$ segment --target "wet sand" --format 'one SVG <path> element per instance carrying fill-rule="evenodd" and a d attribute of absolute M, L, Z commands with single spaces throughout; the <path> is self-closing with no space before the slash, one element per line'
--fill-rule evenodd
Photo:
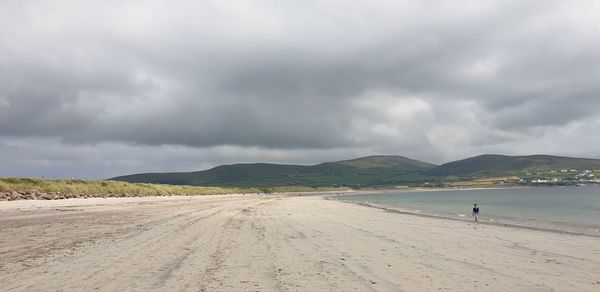
<path fill-rule="evenodd" d="M 0 286 L 2 291 L 149 291 L 439 291 L 600 291 L 600 238 L 589 237 L 483 224 L 475 226 L 471 223 L 403 214 L 332 200 L 325 200 L 323 196 L 253 195 L 226 195 L 228 196 L 72 199 L 55 201 L 22 201 L 0 202 Z"/>

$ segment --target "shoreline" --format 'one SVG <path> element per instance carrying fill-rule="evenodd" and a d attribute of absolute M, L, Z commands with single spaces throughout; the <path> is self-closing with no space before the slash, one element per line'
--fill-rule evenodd
<path fill-rule="evenodd" d="M 58 211 L 61 207 L 88 207 L 107 206 L 123 204 L 150 203 L 173 202 L 185 200 L 193 200 L 196 198 L 204 198 L 208 199 L 213 198 L 233 199 L 243 197 L 270 197 L 274 196 L 295 197 L 320 197 L 325 200 L 329 200 L 382 210 L 391 213 L 443 220 L 447 220 L 468 223 L 472 221 L 469 219 L 463 219 L 454 217 L 400 210 L 386 205 L 360 201 L 338 199 L 337 196 L 344 196 L 363 195 L 383 193 L 394 193 L 399 191 L 395 190 L 381 191 L 371 190 L 367 191 L 351 190 L 345 191 L 327 191 L 305 192 L 297 192 L 245 194 L 243 193 L 200 195 L 141 196 L 121 197 L 102 197 L 72 198 L 52 200 L 24 200 L 0 201 L 0 212 L 13 210 L 28 211 L 57 208 Z M 600 234 L 596 234 L 537 226 L 526 225 L 517 223 L 481 221 L 481 225 L 489 225 L 562 234 L 600 238 Z M 451 191 L 456 189 L 441 190 L 443 189 L 428 190 L 430 189 L 418 190 L 412 189 L 399 192 Z"/>
<path fill-rule="evenodd" d="M 333 190 L 327 191 L 319 190 L 280 192 L 265 193 L 259 192 L 216 193 L 196 194 L 183 193 L 181 194 L 151 195 L 120 193 L 107 192 L 107 193 L 84 194 L 64 192 L 46 192 L 35 189 L 17 190 L 8 190 L 0 191 L 0 202 L 5 201 L 49 200 L 82 199 L 107 198 L 122 198 L 143 197 L 200 196 L 229 195 L 240 194 L 280 195 L 303 195 L 342 194 L 346 195 L 359 194 L 384 193 L 403 192 L 424 192 L 447 191 L 481 190 L 492 189 L 534 188 L 538 186 L 504 186 L 502 187 L 492 187 L 438 188 L 425 188 L 415 187 L 395 189 L 364 189 Z M 192 186 L 182 186 L 185 187 L 194 187 Z M 175 185 L 177 188 L 179 185 Z"/>
<path fill-rule="evenodd" d="M 58 208 L 73 205 L 84 207 L 89 206 L 115 205 L 123 203 L 132 204 L 139 202 L 151 202 L 155 203 L 184 200 L 192 200 L 199 197 L 206 198 L 214 197 L 235 198 L 246 196 L 260 196 L 265 197 L 274 196 L 297 197 L 321 197 L 326 200 L 332 200 L 340 202 L 359 205 L 365 207 L 377 209 L 392 213 L 444 220 L 448 220 L 460 222 L 471 222 L 471 220 L 447 216 L 401 210 L 386 205 L 360 201 L 338 199 L 337 196 L 344 196 L 363 195 L 383 193 L 424 192 L 447 191 L 480 190 L 492 189 L 490 188 L 473 188 L 469 189 L 433 189 L 371 190 L 363 191 L 357 190 L 335 191 L 295 192 L 246 194 L 242 193 L 202 195 L 186 195 L 152 196 L 108 197 L 86 197 L 49 200 L 39 199 L 33 200 L 29 199 L 6 201 L 0 201 L 0 212 L 12 210 L 33 210 L 45 208 Z M 580 236 L 584 236 L 596 238 L 600 238 L 600 234 L 596 234 L 587 232 L 567 230 L 546 227 L 521 224 L 513 222 L 501 222 L 481 221 L 480 224 L 539 231 Z M 513 189 L 513 187 L 506 188 L 493 188 L 496 189 Z M 520 188 L 530 188 L 528 187 L 517 187 Z"/>
<path fill-rule="evenodd" d="M 359 205 L 365 207 L 377 209 L 392 213 L 415 216 L 419 216 L 419 217 L 454 221 L 468 223 L 472 223 L 472 221 L 468 219 L 463 219 L 447 216 L 413 212 L 396 209 L 392 207 L 360 201 L 344 200 L 336 199 L 335 196 L 325 196 L 324 199 L 329 200 L 333 200 L 346 203 Z M 534 226 L 515 223 L 509 223 L 485 221 L 480 221 L 479 225 L 490 225 L 503 227 L 537 231 L 578 236 L 583 236 L 595 238 L 600 238 L 600 234 L 572 231 L 538 226 Z"/>

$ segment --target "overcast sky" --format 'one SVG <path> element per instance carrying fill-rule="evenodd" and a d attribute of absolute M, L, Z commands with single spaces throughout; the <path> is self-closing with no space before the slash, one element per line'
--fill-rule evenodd
<path fill-rule="evenodd" d="M 259 1 L 229 0 L 199 1 L 50 1 L 4 0 L 0 2 L 0 176 L 29 176 L 102 178 L 140 172 L 203 170 L 221 164 L 244 162 L 265 162 L 310 164 L 376 154 L 396 154 L 437 163 L 441 163 L 485 153 L 514 154 L 549 154 L 600 158 L 600 1 L 483 1 L 403 1 L 399 0 Z"/>

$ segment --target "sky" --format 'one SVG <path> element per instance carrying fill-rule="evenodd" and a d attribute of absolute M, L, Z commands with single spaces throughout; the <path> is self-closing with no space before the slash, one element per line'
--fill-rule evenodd
<path fill-rule="evenodd" d="M 52 1 L 4 0 L 0 2 L 0 176 L 104 178 L 142 172 L 197 171 L 223 164 L 258 162 L 312 164 L 378 154 L 401 155 L 438 164 L 486 153 L 514 155 L 542 154 L 600 158 L 600 1 L 525 1 L 521 0 L 407 1 L 306 0 L 122 1 Z"/>

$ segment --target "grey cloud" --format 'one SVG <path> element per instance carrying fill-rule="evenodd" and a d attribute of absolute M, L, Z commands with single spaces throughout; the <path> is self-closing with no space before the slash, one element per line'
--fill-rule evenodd
<path fill-rule="evenodd" d="M 431 1 L 319 1 L 274 3 L 225 1 L 207 3 L 124 1 L 104 1 L 93 5 L 76 1 L 4 1 L 0 6 L 0 140 L 52 139 L 57 152 L 79 147 L 111 153 L 127 153 L 115 144 L 130 149 L 141 147 L 148 153 L 169 147 L 182 147 L 182 152 L 219 147 L 258 148 L 267 160 L 273 152 L 294 157 L 298 152 L 323 157 L 343 148 L 346 155 L 382 153 L 401 154 L 438 162 L 491 150 L 533 152 L 531 140 L 546 137 L 537 130 L 550 128 L 558 132 L 584 120 L 593 120 L 600 115 L 600 89 L 596 83 L 600 78 L 600 22 L 586 2 L 564 4 L 560 1 L 467 1 L 460 6 Z M 590 135 L 579 128 L 570 131 L 576 141 Z M 159 162 L 174 168 L 182 163 Z M 18 155 L 33 155 L 36 151 L 32 145 L 29 152 Z M 79 160 L 66 157 L 52 161 Z M 262 160 L 249 154 L 248 159 Z"/>

